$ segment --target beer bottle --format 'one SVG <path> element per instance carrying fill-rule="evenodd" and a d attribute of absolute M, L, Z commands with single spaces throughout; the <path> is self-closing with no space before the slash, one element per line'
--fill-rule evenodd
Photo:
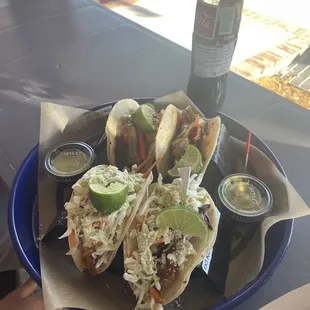
<path fill-rule="evenodd" d="M 227 83 L 227 77 L 237 41 L 241 20 L 243 4 L 243 0 L 197 0 L 193 35 L 192 40 L 191 71 L 187 89 L 187 94 L 191 99 L 206 115 L 210 115 L 222 105 L 226 97 Z"/>

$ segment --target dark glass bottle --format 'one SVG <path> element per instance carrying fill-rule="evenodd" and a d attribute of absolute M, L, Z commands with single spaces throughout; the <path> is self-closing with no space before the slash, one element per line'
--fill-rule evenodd
<path fill-rule="evenodd" d="M 243 5 L 243 0 L 197 0 L 195 20 L 192 42 L 191 71 L 187 89 L 187 94 L 191 99 L 206 115 L 210 115 L 222 105 L 226 97 L 227 83 L 227 78 L 232 59 L 237 41 L 241 18 Z"/>

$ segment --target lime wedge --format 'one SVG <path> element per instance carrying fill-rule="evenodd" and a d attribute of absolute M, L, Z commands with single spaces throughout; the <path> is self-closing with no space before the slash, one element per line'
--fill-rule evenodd
<path fill-rule="evenodd" d="M 151 103 L 147 103 L 144 105 L 151 107 L 154 111 L 155 109 L 155 105 Z"/>
<path fill-rule="evenodd" d="M 89 187 L 89 193 L 90 199 L 94 207 L 105 216 L 110 214 L 118 210 L 125 202 L 128 195 L 128 186 L 118 182 L 112 183 L 107 186 L 100 182 L 99 183 L 97 179 L 92 180 L 94 181 L 90 180 Z"/>
<path fill-rule="evenodd" d="M 199 214 L 199 213 L 193 210 L 191 206 L 184 206 L 180 205 L 178 206 L 173 206 L 165 209 L 157 215 L 156 220 L 156 225 L 161 229 L 171 228 L 172 229 L 180 232 L 185 235 L 193 236 L 203 238 L 208 238 L 209 229 L 203 218 Z"/>
<path fill-rule="evenodd" d="M 168 174 L 173 178 L 179 177 L 179 175 L 178 168 L 189 167 L 191 167 L 191 174 L 198 173 L 201 171 L 203 165 L 202 164 L 202 157 L 200 152 L 198 148 L 193 145 L 189 145 L 184 154 L 181 158 L 175 165 L 172 169 L 168 170 Z"/>
<path fill-rule="evenodd" d="M 137 127 L 146 132 L 153 131 L 154 127 L 154 118 L 155 110 L 148 105 L 146 103 L 145 105 L 141 105 L 135 112 L 132 117 L 132 121 Z"/>

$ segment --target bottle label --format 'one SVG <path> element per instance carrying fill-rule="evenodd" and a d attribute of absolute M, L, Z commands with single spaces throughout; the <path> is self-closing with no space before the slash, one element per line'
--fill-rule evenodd
<path fill-rule="evenodd" d="M 216 27 L 218 11 L 218 7 L 219 6 L 206 3 L 200 0 L 197 1 L 194 29 L 195 32 L 203 37 L 207 38 L 208 39 L 214 39 Z"/>
<path fill-rule="evenodd" d="M 222 0 L 217 4 L 211 4 L 201 0 L 197 0 L 196 12 L 194 30 L 192 51 L 194 59 L 194 74 L 203 78 L 208 78 L 217 77 L 226 74 L 229 70 L 231 63 L 237 40 L 238 33 L 240 25 L 243 1 L 241 0 Z"/>

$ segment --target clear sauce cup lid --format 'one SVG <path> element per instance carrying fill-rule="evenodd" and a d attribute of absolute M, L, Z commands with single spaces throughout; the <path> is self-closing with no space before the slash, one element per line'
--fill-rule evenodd
<path fill-rule="evenodd" d="M 76 180 L 80 176 L 90 169 L 94 162 L 96 157 L 93 148 L 87 144 L 83 142 L 70 142 L 66 143 L 63 143 L 56 146 L 49 151 L 45 158 L 45 169 L 48 175 L 52 178 L 60 182 L 68 182 Z"/>
<path fill-rule="evenodd" d="M 265 183 L 264 183 L 259 179 L 253 176 L 245 174 L 232 174 L 223 179 L 218 187 L 217 196 L 218 194 L 218 208 L 228 216 L 235 220 L 245 222 L 257 222 L 261 221 L 270 214 L 273 204 L 273 198 L 270 190 Z"/>

